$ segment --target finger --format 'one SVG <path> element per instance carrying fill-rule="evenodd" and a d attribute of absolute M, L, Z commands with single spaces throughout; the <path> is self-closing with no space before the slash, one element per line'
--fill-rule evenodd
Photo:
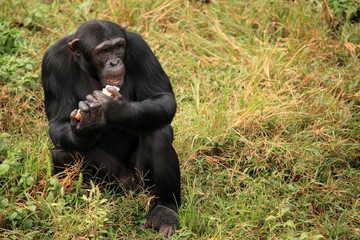
<path fill-rule="evenodd" d="M 85 113 L 89 112 L 89 108 L 88 103 L 87 105 L 85 101 L 80 101 L 78 105 L 78 109 L 79 108 L 81 112 L 85 112 Z"/>
<path fill-rule="evenodd" d="M 91 102 L 85 101 L 86 104 L 88 104 L 90 111 L 90 117 L 98 117 L 102 115 L 101 104 L 102 103 L 96 102 Z"/>
<path fill-rule="evenodd" d="M 163 233 L 163 236 L 168 237 L 173 235 L 176 230 L 176 227 L 174 225 L 170 224 L 164 224 L 160 226 L 159 231 L 161 233 Z"/>
<path fill-rule="evenodd" d="M 153 226 L 150 222 L 149 224 L 149 220 L 148 222 L 147 220 L 145 224 L 140 224 L 140 227 L 144 229 L 151 228 L 153 228 Z"/>
<path fill-rule="evenodd" d="M 86 104 L 90 107 L 90 111 L 92 111 L 93 110 L 101 107 L 101 104 L 99 102 L 85 101 Z"/>
<path fill-rule="evenodd" d="M 116 90 L 116 88 L 109 86 L 111 87 L 107 87 L 106 90 L 112 94 L 114 96 L 120 93 Z"/>
<path fill-rule="evenodd" d="M 72 127 L 76 126 L 77 122 L 77 119 L 75 117 L 77 113 L 78 110 L 76 109 L 72 111 L 70 115 L 70 122 L 71 126 L 74 126 Z"/>
<path fill-rule="evenodd" d="M 93 97 L 97 99 L 98 102 L 102 103 L 107 100 L 108 100 L 109 96 L 107 96 L 100 91 L 99 90 L 95 90 L 97 91 L 94 91 L 92 95 L 93 95 Z"/>
<path fill-rule="evenodd" d="M 92 116 L 96 116 L 98 118 L 102 118 L 103 116 L 103 108 L 102 110 L 101 105 L 99 102 L 98 106 L 95 107 L 97 108 L 92 108 L 93 112 L 94 115 Z"/>
<path fill-rule="evenodd" d="M 89 102 L 98 102 L 98 100 L 92 95 L 90 94 L 86 96 L 86 100 Z"/>
<path fill-rule="evenodd" d="M 116 100 L 118 100 L 122 97 L 120 93 L 113 87 L 109 87 L 108 86 L 107 91 L 111 93 L 112 97 Z"/>
<path fill-rule="evenodd" d="M 83 101 L 86 106 L 88 110 L 86 113 L 90 115 L 87 116 L 90 117 L 90 118 L 96 114 L 95 111 L 95 109 L 98 107 L 96 106 L 101 104 L 97 102 L 97 103 L 87 101 Z"/>

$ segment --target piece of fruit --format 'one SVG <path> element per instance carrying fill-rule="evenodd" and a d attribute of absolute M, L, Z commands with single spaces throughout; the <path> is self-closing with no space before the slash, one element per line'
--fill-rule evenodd
<path fill-rule="evenodd" d="M 118 93 L 120 89 L 120 88 L 115 86 L 107 85 L 106 84 L 105 88 L 102 89 L 102 92 L 106 95 L 112 97 L 112 95 L 107 89 L 111 87 L 116 89 L 117 91 Z"/>
<path fill-rule="evenodd" d="M 79 110 L 78 108 L 76 115 L 75 116 L 75 120 L 76 118 L 79 122 L 81 118 L 80 108 Z"/>
<path fill-rule="evenodd" d="M 112 95 L 105 87 L 103 90 L 102 88 L 102 93 L 110 97 L 112 97 Z"/>

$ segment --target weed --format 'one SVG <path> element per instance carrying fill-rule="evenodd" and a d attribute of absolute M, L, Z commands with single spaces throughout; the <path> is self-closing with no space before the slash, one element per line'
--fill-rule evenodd
<path fill-rule="evenodd" d="M 129 30 L 142 34 L 171 78 L 178 103 L 178 111 L 173 124 L 175 132 L 175 146 L 180 157 L 182 180 L 182 203 L 179 214 L 182 224 L 173 239 L 358 239 L 360 235 L 360 191 L 358 185 L 360 178 L 360 128 L 359 111 L 360 82 L 358 1 L 261 1 L 197 1 L 172 0 L 134 1 L 62 1 L 4 0 L 0 9 L 0 130 L 0 239 L 68 239 L 72 238 L 93 239 L 153 239 L 158 237 L 157 232 L 138 228 L 151 204 L 152 197 L 148 192 L 117 194 L 93 184 L 84 183 L 78 165 L 61 175 L 53 176 L 51 172 L 50 143 L 47 133 L 47 125 L 39 76 L 40 64 L 44 51 L 58 39 L 73 32 L 81 22 L 95 18 L 129 23 Z"/>

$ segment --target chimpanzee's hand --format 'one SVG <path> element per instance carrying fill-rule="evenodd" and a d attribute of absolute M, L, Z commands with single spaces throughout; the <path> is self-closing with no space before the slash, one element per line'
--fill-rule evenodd
<path fill-rule="evenodd" d="M 112 94 L 112 98 L 104 94 L 100 91 L 98 90 L 94 91 L 92 95 L 94 99 L 100 103 L 101 107 L 105 114 L 105 117 L 111 116 L 114 112 L 120 113 L 121 111 L 128 103 L 122 96 L 115 88 L 110 87 L 106 89 Z"/>
<path fill-rule="evenodd" d="M 75 117 L 77 113 L 77 110 L 74 110 L 70 115 L 70 122 L 72 127 L 74 131 L 80 134 L 89 134 L 97 131 L 102 128 L 106 125 L 106 121 L 104 115 L 101 105 L 91 94 L 86 97 L 86 101 L 80 101 L 78 105 L 82 119 L 78 120 Z"/>
<path fill-rule="evenodd" d="M 106 95 L 101 91 L 97 90 L 92 93 L 91 98 L 95 100 L 92 101 L 96 101 L 101 104 L 101 108 L 106 124 L 112 125 L 115 121 L 118 127 L 120 123 L 124 117 L 125 116 L 130 114 L 130 109 L 131 103 L 123 98 L 121 94 L 114 88 L 108 86 L 107 91 L 111 93 L 111 97 Z"/>
<path fill-rule="evenodd" d="M 107 87 L 106 90 L 111 93 L 112 96 L 114 100 L 118 100 L 116 101 L 122 100 L 122 96 L 121 95 L 114 87 Z"/>
<path fill-rule="evenodd" d="M 113 87 L 107 87 L 106 89 L 110 94 L 111 92 L 111 97 L 110 97 L 106 95 L 102 93 L 104 92 L 97 90 L 92 93 L 93 97 L 103 105 L 105 105 L 109 102 L 113 100 L 120 101 L 124 100 L 123 99 L 121 94 Z"/>

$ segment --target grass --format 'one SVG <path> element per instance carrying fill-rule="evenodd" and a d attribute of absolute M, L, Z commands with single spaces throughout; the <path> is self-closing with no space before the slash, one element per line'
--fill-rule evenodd
<path fill-rule="evenodd" d="M 0 239 L 153 239 L 159 236 L 156 232 L 139 228 L 151 204 L 152 196 L 146 192 L 118 195 L 108 190 L 83 183 L 81 174 L 76 166 L 61 177 L 51 175 L 50 142 L 47 133 L 47 122 L 44 112 L 40 75 L 41 60 L 46 49 L 57 40 L 74 31 L 83 21 L 96 18 L 129 23 L 129 30 L 140 33 L 147 41 L 171 78 L 178 103 L 178 111 L 173 123 L 176 138 L 174 143 L 180 159 L 182 179 L 182 205 L 180 211 L 181 226 L 174 239 L 360 239 L 360 60 L 360 27 L 357 17 L 360 2 L 356 0 L 328 1 L 242 0 L 212 1 L 208 5 L 201 1 L 176 0 L 128 1 L 72 0 L 66 1 L 4 0 L 0 7 L 0 203 Z"/>

